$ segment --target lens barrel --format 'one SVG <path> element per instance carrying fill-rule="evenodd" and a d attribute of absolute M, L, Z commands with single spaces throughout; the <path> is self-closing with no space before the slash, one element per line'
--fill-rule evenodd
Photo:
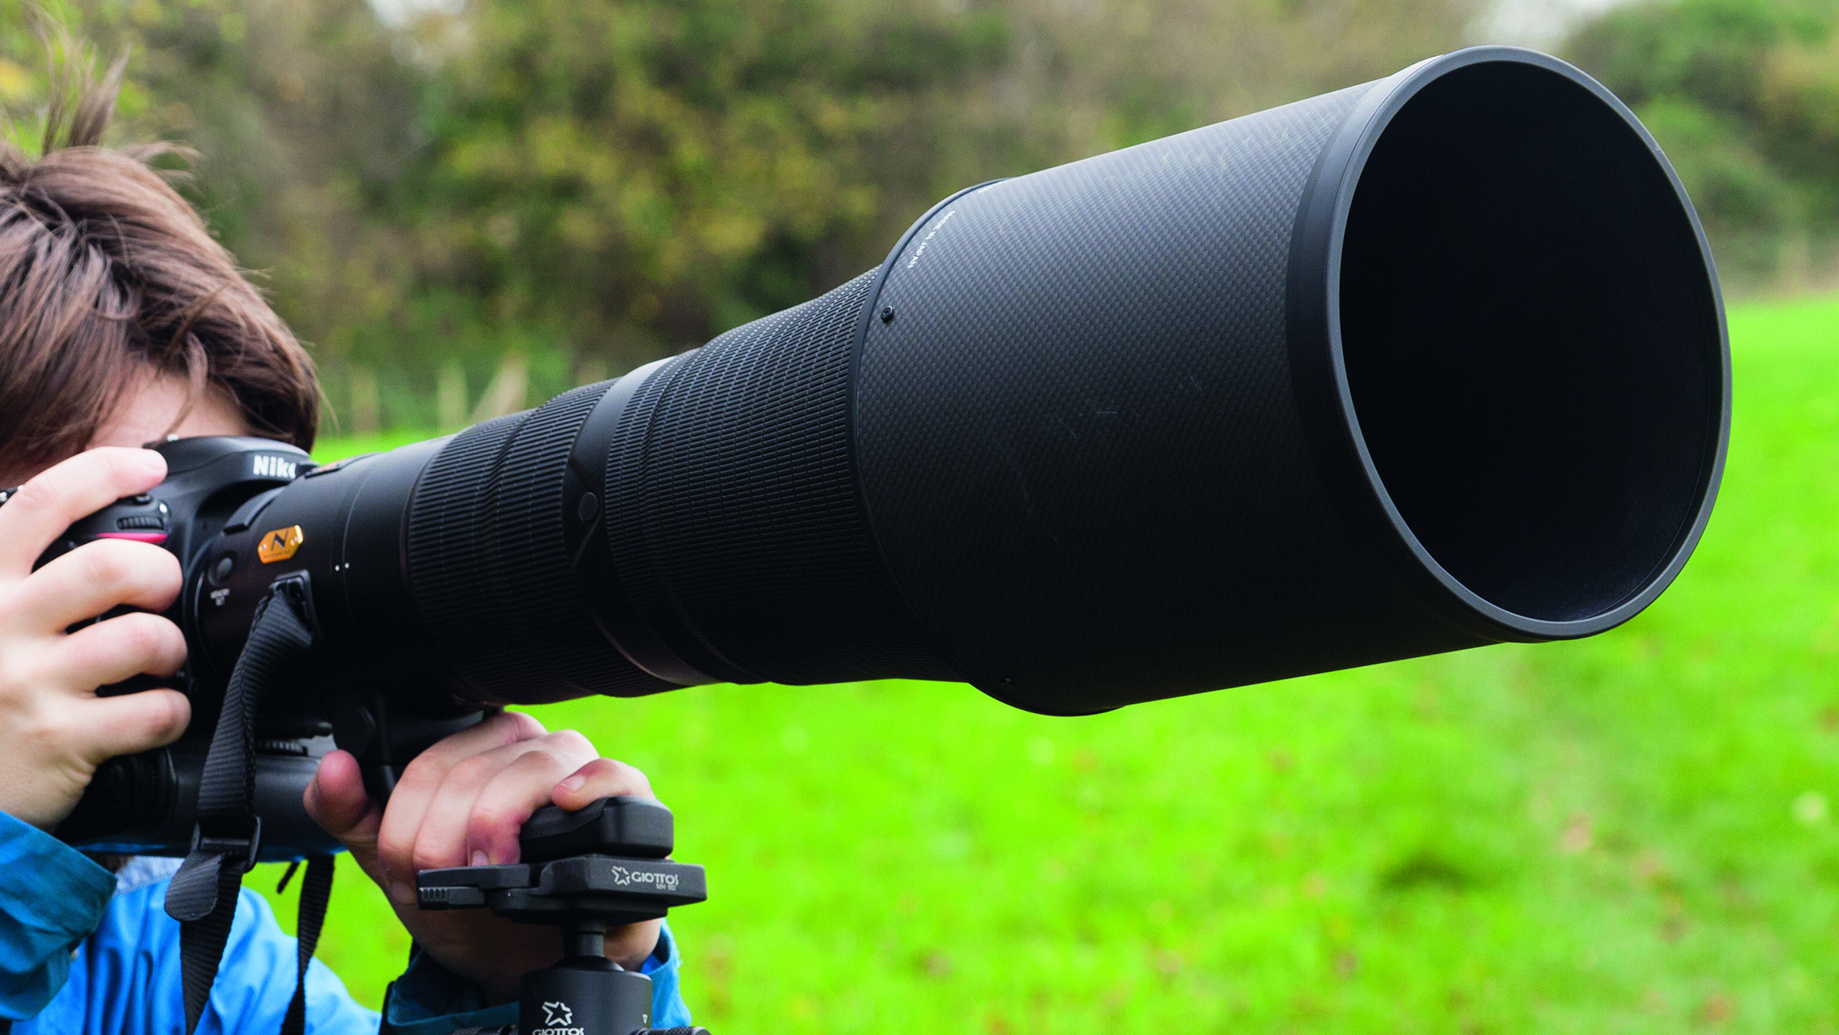
<path fill-rule="evenodd" d="M 701 348 L 460 434 L 436 453 L 415 485 L 403 535 L 407 580 L 430 646 L 476 701 L 532 701 L 590 694 L 638 694 L 707 681 L 827 682 L 895 677 L 965 680 L 1020 708 L 1063 714 L 1509 640 L 1588 636 L 1631 618 L 1679 573 L 1709 518 L 1728 436 L 1729 360 L 1715 271 L 1694 211 L 1660 150 L 1623 104 L 1577 69 L 1535 52 L 1490 46 L 1433 58 L 1387 79 L 958 194 L 922 217 L 882 266 L 806 304 L 729 331 Z"/>

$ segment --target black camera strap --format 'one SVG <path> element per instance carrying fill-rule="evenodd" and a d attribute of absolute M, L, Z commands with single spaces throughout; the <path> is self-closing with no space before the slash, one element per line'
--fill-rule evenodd
<path fill-rule="evenodd" d="M 316 624 L 308 575 L 303 570 L 278 577 L 256 611 L 248 639 L 231 675 L 202 775 L 192 848 L 168 887 L 165 912 L 180 923 L 180 950 L 187 1035 L 193 1034 L 205 1009 L 227 942 L 243 875 L 255 865 L 261 849 L 261 823 L 254 811 L 255 715 L 268 691 L 302 661 L 314 643 Z M 282 1028 L 283 1035 L 301 1035 L 304 1031 L 304 989 L 307 967 L 322 925 L 333 873 L 331 856 L 310 859 L 301 894 L 297 986 Z"/>
<path fill-rule="evenodd" d="M 281 1035 L 305 1035 L 305 985 L 307 972 L 323 926 L 334 876 L 334 858 L 330 855 L 316 855 L 308 858 L 300 894 L 297 925 L 297 985 L 281 1030 Z M 277 890 L 285 890 L 286 876 Z"/>

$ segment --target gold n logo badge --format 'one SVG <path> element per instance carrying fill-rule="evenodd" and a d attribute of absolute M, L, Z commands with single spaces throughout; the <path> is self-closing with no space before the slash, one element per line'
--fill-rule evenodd
<path fill-rule="evenodd" d="M 303 532 L 300 526 L 295 525 L 265 533 L 256 551 L 261 562 L 267 564 L 292 558 L 304 540 Z"/>

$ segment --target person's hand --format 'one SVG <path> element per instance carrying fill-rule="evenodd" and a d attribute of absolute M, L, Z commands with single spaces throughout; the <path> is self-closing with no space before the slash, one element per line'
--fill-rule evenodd
<path fill-rule="evenodd" d="M 415 880 L 420 870 L 475 865 L 506 865 L 520 860 L 519 829 L 537 808 L 551 804 L 577 810 L 599 798 L 616 795 L 653 796 L 647 778 L 636 768 L 601 757 L 588 739 L 573 731 L 547 732 L 532 716 L 505 712 L 444 739 L 409 763 L 383 811 L 368 799 L 355 758 L 340 750 L 326 756 L 304 798 L 310 815 L 345 845 L 355 860 L 378 883 L 417 944 L 451 972 L 475 982 L 495 1001 L 515 1000 L 523 973 L 553 964 L 561 958 L 561 941 L 553 927 L 511 923 L 482 909 L 423 912 L 416 907 Z M 630 970 L 637 970 L 656 947 L 661 923 L 655 919 L 606 932 L 606 956 Z"/>
<path fill-rule="evenodd" d="M 170 744 L 182 734 L 191 716 L 187 697 L 168 688 L 99 699 L 95 688 L 140 674 L 170 676 L 187 657 L 183 635 L 174 623 L 154 613 L 127 613 L 67 634 L 66 628 L 125 604 L 155 612 L 169 608 L 181 590 L 182 574 L 177 558 L 155 544 L 103 539 L 83 545 L 33 572 L 35 559 L 72 523 L 124 497 L 147 491 L 163 479 L 166 469 L 164 457 L 151 450 L 112 447 L 86 451 L 35 476 L 0 509 L 0 811 L 49 831 L 70 813 L 103 760 Z"/>

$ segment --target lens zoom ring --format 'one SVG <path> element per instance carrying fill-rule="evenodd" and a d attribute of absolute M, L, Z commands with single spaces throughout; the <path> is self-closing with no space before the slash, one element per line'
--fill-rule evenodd
<path fill-rule="evenodd" d="M 539 409 L 484 424 L 461 434 L 432 461 L 412 504 L 409 535 L 410 577 L 427 624 L 441 651 L 483 699 L 535 703 L 594 694 L 641 694 L 669 687 L 633 667 L 599 632 L 572 570 L 563 534 L 564 475 L 575 435 L 607 384 L 566 392 Z"/>
<path fill-rule="evenodd" d="M 669 361 L 644 380 L 634 393 L 616 429 L 608 456 L 606 476 L 605 527 L 610 551 L 631 608 L 663 644 L 685 664 L 715 680 L 747 682 L 756 678 L 721 655 L 694 632 L 691 623 L 678 609 L 657 569 L 657 559 L 647 545 L 644 516 L 649 490 L 645 477 L 645 456 L 657 403 L 677 373 L 697 349 Z"/>
<path fill-rule="evenodd" d="M 719 656 L 729 677 L 803 684 L 883 677 L 955 678 L 922 642 L 877 553 L 857 490 L 850 437 L 850 352 L 875 276 L 867 273 L 815 300 L 728 332 L 659 373 L 630 403 L 608 469 L 609 494 L 618 485 L 623 521 L 609 525 L 610 544 L 636 604 L 648 596 L 662 598 L 705 653 Z"/>
<path fill-rule="evenodd" d="M 519 700 L 531 704 L 567 689 L 567 698 L 589 693 L 628 696 L 672 688 L 633 666 L 599 631 L 572 565 L 563 528 L 565 474 L 575 439 L 590 412 L 611 383 L 583 387 L 558 396 L 536 412 L 510 443 L 493 485 L 493 563 L 497 564 L 496 604 L 508 626 L 521 629 L 524 646 L 545 664 L 524 678 Z M 501 676 L 508 686 L 520 677 L 507 671 Z"/>
<path fill-rule="evenodd" d="M 513 434 L 531 414 L 524 412 L 486 422 L 463 431 L 435 455 L 416 487 L 410 508 L 407 542 L 408 567 L 412 592 L 436 650 L 482 696 L 489 696 L 484 686 L 476 684 L 475 654 L 505 634 L 488 608 L 481 607 L 481 589 L 488 574 L 481 569 L 480 533 L 484 525 L 487 484 Z"/>

